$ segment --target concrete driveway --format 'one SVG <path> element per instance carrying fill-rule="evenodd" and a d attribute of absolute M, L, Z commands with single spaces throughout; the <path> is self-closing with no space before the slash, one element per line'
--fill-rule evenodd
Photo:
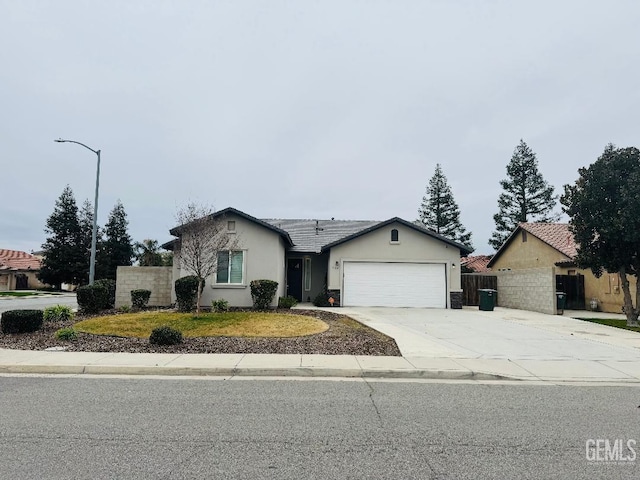
<path fill-rule="evenodd" d="M 459 310 L 370 308 L 341 308 L 340 312 L 348 315 L 394 338 L 405 360 L 415 368 L 436 369 L 443 372 L 451 372 L 461 368 L 470 371 L 526 380 L 589 382 L 638 382 L 640 378 L 640 333 L 604 326 L 563 316 L 555 316 L 526 311 L 498 308 L 491 312 L 479 311 L 476 306 Z"/>
<path fill-rule="evenodd" d="M 430 357 L 508 359 L 515 360 L 535 359 L 554 360 L 576 359 L 587 360 L 619 360 L 640 361 L 640 333 L 604 326 L 559 315 L 553 316 L 526 311 L 498 308 L 491 312 L 479 311 L 476 306 L 459 310 L 395 308 L 378 308 L 350 307 L 341 309 L 340 313 L 345 313 L 374 328 L 394 338 L 404 357 L 424 356 Z"/>

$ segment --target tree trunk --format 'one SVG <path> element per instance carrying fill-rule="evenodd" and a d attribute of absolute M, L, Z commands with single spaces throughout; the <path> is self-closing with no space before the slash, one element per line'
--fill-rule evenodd
<path fill-rule="evenodd" d="M 636 327 L 640 326 L 638 323 L 638 310 L 634 307 L 629 285 L 629 280 L 628 280 L 625 267 L 620 267 L 619 274 L 621 280 L 624 297 L 624 303 L 623 310 L 627 319 L 627 326 L 632 327 Z M 640 295 L 638 282 L 636 282 L 636 307 L 638 304 L 638 300 Z"/>
<path fill-rule="evenodd" d="M 199 276 L 199 280 L 197 294 L 196 313 L 199 314 L 200 312 L 200 306 L 202 293 L 204 286 L 204 279 L 200 277 Z"/>

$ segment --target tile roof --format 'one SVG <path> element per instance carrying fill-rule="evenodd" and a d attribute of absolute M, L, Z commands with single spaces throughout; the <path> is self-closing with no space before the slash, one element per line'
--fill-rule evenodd
<path fill-rule="evenodd" d="M 490 255 L 479 255 L 475 256 L 461 257 L 460 262 L 461 266 L 466 267 L 474 272 L 479 273 L 488 272 L 492 270 L 486 266 L 493 257 Z"/>
<path fill-rule="evenodd" d="M 6 249 L 0 249 L 0 270 L 39 270 L 41 267 L 41 260 L 33 255 L 26 252 Z"/>
<path fill-rule="evenodd" d="M 294 245 L 290 250 L 294 252 L 319 253 L 324 246 L 356 233 L 380 223 L 379 221 L 361 220 L 321 220 L 299 219 L 263 219 L 261 220 L 285 231 L 289 234 Z"/>
<path fill-rule="evenodd" d="M 519 227 L 541 240 L 571 259 L 575 258 L 577 254 L 577 245 L 568 224 L 562 223 L 520 223 Z"/>

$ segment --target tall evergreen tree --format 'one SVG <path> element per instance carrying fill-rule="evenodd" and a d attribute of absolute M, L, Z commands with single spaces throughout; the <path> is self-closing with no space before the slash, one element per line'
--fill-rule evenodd
<path fill-rule="evenodd" d="M 80 284 L 87 274 L 82 250 L 79 246 L 81 242 L 81 229 L 78 219 L 78 208 L 71 188 L 67 185 L 56 202 L 54 211 L 47 220 L 45 230 L 48 236 L 42 247 L 44 256 L 41 269 L 38 276 L 42 282 L 60 288 L 61 283 Z"/>
<path fill-rule="evenodd" d="M 132 260 L 135 254 L 131 238 L 127 231 L 128 225 L 127 215 L 121 202 L 119 200 L 109 214 L 108 220 L 104 230 L 105 237 L 100 249 L 99 264 L 96 268 L 100 273 L 101 278 L 115 279 L 117 266 L 128 266 L 132 265 Z"/>
<path fill-rule="evenodd" d="M 460 220 L 460 213 L 459 208 L 453 197 L 451 189 L 443 172 L 440 164 L 437 164 L 434 174 L 426 188 L 426 193 L 422 200 L 422 203 L 419 209 L 419 223 L 428 228 L 445 237 L 465 245 L 471 248 L 471 232 L 467 232 Z"/>
<path fill-rule="evenodd" d="M 502 245 L 519 223 L 531 221 L 540 222 L 553 222 L 559 220 L 559 215 L 552 212 L 558 198 L 554 193 L 554 188 L 545 181 L 542 175 L 538 170 L 538 162 L 535 154 L 521 138 L 519 145 L 515 149 L 510 161 L 506 168 L 508 179 L 499 181 L 504 191 L 499 197 L 498 202 L 499 212 L 494 217 L 496 228 L 489 242 L 496 250 Z"/>
<path fill-rule="evenodd" d="M 80 227 L 80 240 L 79 247 L 82 252 L 84 265 L 84 271 L 85 273 L 81 283 L 84 284 L 88 283 L 89 275 L 90 257 L 92 238 L 92 234 L 94 213 L 92 203 L 86 198 L 78 212 L 78 220 Z M 97 249 L 99 249 L 101 244 L 101 231 L 98 226 L 97 235 Z"/>

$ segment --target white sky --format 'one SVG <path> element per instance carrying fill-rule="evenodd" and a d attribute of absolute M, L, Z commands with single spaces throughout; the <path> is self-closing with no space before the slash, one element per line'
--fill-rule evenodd
<path fill-rule="evenodd" d="M 506 166 L 521 137 L 537 153 L 541 174 L 561 193 L 563 185 L 577 180 L 577 169 L 595 161 L 610 141 L 621 147 L 638 146 L 638 113 L 640 105 L 640 3 L 633 1 L 454 1 L 402 0 L 180 1 L 0 1 L 0 248 L 38 250 L 45 239 L 44 225 L 65 185 L 70 184 L 79 205 L 94 194 L 96 156 L 78 145 L 53 143 L 59 137 L 76 140 L 103 151 L 98 222 L 102 227 L 117 199 L 123 201 L 133 239 L 169 240 L 176 208 L 192 199 L 221 209 L 231 206 L 257 217 L 384 220 L 396 216 L 413 221 L 436 163 L 441 163 L 478 253 L 491 253 L 488 243 Z"/>

